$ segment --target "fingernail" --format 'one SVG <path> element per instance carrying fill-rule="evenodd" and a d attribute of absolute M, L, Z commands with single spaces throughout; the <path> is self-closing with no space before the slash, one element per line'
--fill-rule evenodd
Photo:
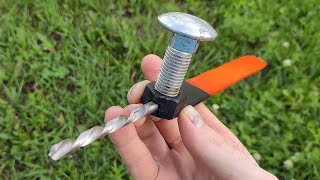
<path fill-rule="evenodd" d="M 200 115 L 194 108 L 195 107 L 189 106 L 187 106 L 186 109 L 186 113 L 187 117 L 191 122 L 194 126 L 198 128 L 204 126 L 204 123 Z"/>
<path fill-rule="evenodd" d="M 137 83 L 133 85 L 129 90 L 127 94 L 127 98 L 129 98 L 131 96 L 132 90 L 136 87 Z"/>

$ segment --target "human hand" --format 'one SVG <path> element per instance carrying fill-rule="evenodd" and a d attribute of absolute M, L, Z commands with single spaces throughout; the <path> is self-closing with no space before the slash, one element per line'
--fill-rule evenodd
<path fill-rule="evenodd" d="M 113 133 L 109 134 L 109 136 L 133 177 L 136 179 L 277 179 L 274 175 L 262 169 L 234 134 L 222 123 L 217 118 L 202 102 L 195 107 L 187 106 L 180 112 L 179 117 L 172 120 L 164 120 L 151 116 L 144 118 Z M 148 80 L 137 83 L 128 92 L 128 100 L 131 104 L 125 108 L 117 107 L 111 107 L 106 111 L 105 122 L 119 115 L 129 115 L 132 110 L 138 106 L 145 87 L 151 81 L 155 81 L 162 62 L 158 56 L 152 55 L 148 55 L 143 60 L 141 66 L 145 76 Z"/>

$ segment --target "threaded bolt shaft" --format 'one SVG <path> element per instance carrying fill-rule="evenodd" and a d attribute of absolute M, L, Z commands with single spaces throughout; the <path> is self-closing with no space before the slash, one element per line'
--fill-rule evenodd
<path fill-rule="evenodd" d="M 176 49 L 170 46 L 168 46 L 165 53 L 162 66 L 158 75 L 157 80 L 155 84 L 155 89 L 161 93 L 168 96 L 172 97 L 176 97 L 179 94 L 181 85 L 182 85 L 184 78 L 189 66 L 192 57 L 192 53 L 183 52 Z"/>

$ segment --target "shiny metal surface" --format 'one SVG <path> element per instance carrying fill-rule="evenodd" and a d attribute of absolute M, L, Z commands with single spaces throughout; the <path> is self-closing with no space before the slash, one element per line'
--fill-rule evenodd
<path fill-rule="evenodd" d="M 159 16 L 158 15 L 158 20 L 161 25 L 165 28 L 174 33 L 186 36 L 187 37 L 201 41 L 210 41 L 216 38 L 217 34 L 215 30 L 210 24 L 203 20 L 195 16 L 186 13 L 176 12 L 169 12 L 171 13 L 166 13 Z"/>
<path fill-rule="evenodd" d="M 133 110 L 129 116 L 130 117 L 119 116 L 107 122 L 107 123 L 104 127 L 100 126 L 95 126 L 90 129 L 83 132 L 79 135 L 77 139 L 67 139 L 60 142 L 52 146 L 48 155 L 52 159 L 56 161 L 65 156 L 81 148 L 90 144 L 98 139 L 103 137 L 110 133 L 114 132 L 129 124 L 138 120 L 154 112 L 158 109 L 158 105 L 152 102 L 143 105 Z"/>
<path fill-rule="evenodd" d="M 161 68 L 155 85 L 155 89 L 165 95 L 175 97 L 179 94 L 181 86 L 183 81 L 192 57 L 192 54 L 195 53 L 198 47 L 199 41 L 209 41 L 215 39 L 217 35 L 216 31 L 205 21 L 199 18 L 189 14 L 176 12 L 161 14 L 158 18 L 159 23 L 168 30 L 174 33 L 164 56 L 164 62 Z M 114 132 L 127 125 L 144 117 L 153 113 L 158 109 L 158 105 L 152 102 L 150 102 L 140 107 L 133 110 L 129 117 L 121 116 L 115 118 L 107 122 L 107 123 L 104 127 L 100 126 L 96 126 L 80 134 L 77 139 L 66 139 L 52 146 L 48 155 L 55 161 L 81 148 L 90 144 L 98 139 L 103 137 L 110 133 Z"/>
<path fill-rule="evenodd" d="M 156 82 L 154 88 L 161 93 L 171 97 L 175 97 L 179 94 L 181 85 L 182 85 L 184 78 L 189 66 L 192 56 L 192 54 L 179 51 L 170 46 L 169 45 L 164 56 L 162 66 Z"/>
<path fill-rule="evenodd" d="M 159 92 L 167 96 L 176 97 L 180 93 L 180 89 L 191 60 L 192 54 L 196 52 L 200 41 L 210 41 L 216 38 L 217 34 L 213 27 L 205 21 L 195 16 L 189 14 L 178 12 L 171 12 L 160 15 L 158 18 L 159 24 L 173 33 L 172 38 L 167 48 L 163 59 L 163 63 L 158 75 L 154 88 Z"/>

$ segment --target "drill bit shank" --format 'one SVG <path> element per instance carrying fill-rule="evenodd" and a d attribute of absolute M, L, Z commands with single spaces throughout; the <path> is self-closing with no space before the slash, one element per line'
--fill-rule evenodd
<path fill-rule="evenodd" d="M 72 139 L 66 139 L 52 146 L 48 155 L 54 160 L 56 161 L 64 156 L 73 152 L 81 148 L 82 147 L 86 146 L 110 133 L 114 132 L 129 124 L 138 120 L 154 112 L 158 109 L 158 105 L 152 102 L 149 102 L 133 110 L 129 116 L 130 117 L 123 116 L 119 116 L 107 122 L 104 127 L 100 126 L 95 126 L 90 129 L 85 131 L 80 134 L 76 140 Z"/>

